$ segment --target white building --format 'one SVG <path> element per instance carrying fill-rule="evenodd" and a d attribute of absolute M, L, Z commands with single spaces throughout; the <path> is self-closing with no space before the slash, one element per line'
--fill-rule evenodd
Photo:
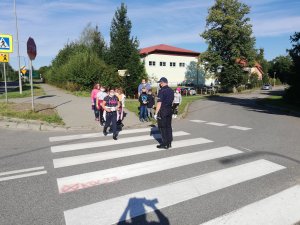
<path fill-rule="evenodd" d="M 140 52 L 141 57 L 145 64 L 145 68 L 149 78 L 152 80 L 158 79 L 163 76 L 167 78 L 170 86 L 177 86 L 178 83 L 183 83 L 186 79 L 186 74 L 191 67 L 191 62 L 197 69 L 197 64 L 200 53 L 184 49 L 162 44 L 153 46 L 141 49 Z M 202 83 L 198 83 L 199 85 Z"/>

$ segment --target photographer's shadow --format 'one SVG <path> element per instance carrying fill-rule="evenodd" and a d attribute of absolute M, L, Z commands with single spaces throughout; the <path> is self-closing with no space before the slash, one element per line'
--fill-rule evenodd
<path fill-rule="evenodd" d="M 156 208 L 155 204 L 158 204 L 158 200 L 157 199 L 149 200 L 145 198 L 135 198 L 135 197 L 129 199 L 128 204 L 126 208 L 121 216 L 117 225 L 170 225 L 168 218 L 164 215 Z M 151 222 L 147 221 L 146 215 L 146 211 L 145 206 L 152 208 L 153 211 L 156 215 L 158 219 L 158 222 L 154 221 Z M 131 221 L 126 221 L 126 219 L 128 214 Z"/>

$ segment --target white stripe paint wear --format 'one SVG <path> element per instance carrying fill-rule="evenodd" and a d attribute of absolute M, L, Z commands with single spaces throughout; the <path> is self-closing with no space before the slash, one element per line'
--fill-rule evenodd
<path fill-rule="evenodd" d="M 78 150 L 92 148 L 107 146 L 113 145 L 117 145 L 135 142 L 138 142 L 150 140 L 161 138 L 161 134 L 153 134 L 151 135 L 147 135 L 132 137 L 125 138 L 121 138 L 116 141 L 117 140 L 106 140 L 91 142 L 82 143 L 65 145 L 52 146 L 51 148 L 51 152 L 54 153 L 69 151 L 73 151 Z M 189 133 L 181 131 L 178 131 L 173 133 L 173 137 L 189 135 Z"/>
<path fill-rule="evenodd" d="M 228 124 L 218 123 L 214 122 L 205 123 L 208 125 L 219 126 L 222 127 L 220 126 L 225 126 Z"/>
<path fill-rule="evenodd" d="M 18 170 L 9 171 L 0 173 L 0 176 L 4 176 L 14 174 L 27 172 L 39 170 L 43 170 L 45 168 L 43 167 L 32 167 L 34 168 L 30 168 Z"/>
<path fill-rule="evenodd" d="M 240 130 L 247 131 L 247 130 L 251 130 L 252 128 L 237 126 L 229 126 L 228 128 Z"/>
<path fill-rule="evenodd" d="M 72 140 L 83 139 L 100 137 L 104 137 L 103 133 L 98 132 L 98 133 L 81 134 L 75 135 L 58 136 L 54 137 L 50 137 L 49 140 L 51 142 L 63 141 Z M 137 133 L 150 132 L 156 132 L 159 130 L 156 128 L 142 128 L 140 129 L 134 129 L 126 130 L 119 132 L 119 135 L 132 134 Z M 112 133 L 109 133 L 108 136 L 112 136 Z"/>
<path fill-rule="evenodd" d="M 279 193 L 251 204 L 229 213 L 202 224 L 203 225 L 261 225 L 291 225 L 296 223 L 300 221 L 300 185 L 296 185 Z"/>
<path fill-rule="evenodd" d="M 65 193 L 87 188 L 105 183 L 109 183 L 112 182 L 153 173 L 179 167 L 214 159 L 237 154 L 243 153 L 243 152 L 233 148 L 227 146 L 208 150 L 202 151 L 180 155 L 154 160 L 133 164 L 109 169 L 65 177 L 57 179 L 59 193 Z"/>
<path fill-rule="evenodd" d="M 260 160 L 256 161 L 229 168 L 213 172 L 199 176 L 176 182 L 170 184 L 115 198 L 65 211 L 64 213 L 66 225 L 81 225 L 85 224 L 94 225 L 108 225 L 117 223 L 126 219 L 132 218 L 147 213 L 152 212 L 156 209 L 160 210 L 160 209 L 193 199 L 218 190 L 247 181 L 284 169 L 285 167 L 266 160 Z M 144 206 L 147 200 L 155 202 L 155 207 L 146 207 L 141 210 L 137 210 L 138 206 Z M 129 211 L 130 217 L 125 210 L 129 207 L 133 210 Z M 201 199 L 199 199 L 199 204 L 201 204 Z"/>
<path fill-rule="evenodd" d="M 69 157 L 59 158 L 53 160 L 54 168 L 58 168 L 77 165 L 88 163 L 96 162 L 113 159 L 148 153 L 155 152 L 166 151 L 156 148 L 156 145 L 146 145 L 146 146 L 139 147 L 141 146 L 124 149 L 112 151 L 98 153 L 88 154 L 76 156 Z M 172 144 L 172 149 L 187 147 L 191 146 L 204 144 L 213 142 L 213 141 L 203 138 L 197 138 L 193 139 L 190 139 L 178 141 L 174 141 Z"/>
<path fill-rule="evenodd" d="M 37 171 L 39 172 L 25 173 L 18 175 L 10 176 L 6 177 L 2 177 L 0 178 L 0 182 L 3 181 L 11 180 L 16 179 L 28 177 L 42 175 L 47 173 L 47 171 Z"/>

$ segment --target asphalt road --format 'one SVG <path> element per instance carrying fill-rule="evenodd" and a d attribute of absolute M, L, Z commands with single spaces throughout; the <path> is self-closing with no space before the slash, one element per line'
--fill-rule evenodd
<path fill-rule="evenodd" d="M 300 220 L 299 210 L 300 158 L 299 146 L 300 118 L 283 114 L 282 112 L 260 107 L 255 104 L 255 99 L 271 93 L 260 91 L 254 94 L 220 97 L 214 97 L 209 100 L 196 102 L 190 108 L 190 112 L 186 119 L 174 121 L 174 141 L 172 149 L 158 151 L 155 147 L 158 137 L 155 128 L 149 128 L 125 131 L 120 135 L 118 141 L 113 141 L 111 136 L 102 137 L 100 133 L 83 136 L 81 132 L 39 132 L 1 129 L 0 134 L 0 225 L 11 225 L 82 224 L 86 225 L 101 224 L 149 224 L 196 225 L 211 221 L 207 224 L 270 224 L 292 224 Z M 117 222 L 130 218 L 134 218 L 125 222 Z"/>

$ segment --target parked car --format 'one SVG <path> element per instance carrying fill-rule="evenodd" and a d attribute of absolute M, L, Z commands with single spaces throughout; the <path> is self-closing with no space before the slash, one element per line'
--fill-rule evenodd
<path fill-rule="evenodd" d="M 270 84 L 265 84 L 262 86 L 262 90 L 272 90 L 272 85 Z"/>
<path fill-rule="evenodd" d="M 196 95 L 196 92 L 195 88 L 191 87 L 185 87 L 181 88 L 181 94 L 184 95 Z"/>

